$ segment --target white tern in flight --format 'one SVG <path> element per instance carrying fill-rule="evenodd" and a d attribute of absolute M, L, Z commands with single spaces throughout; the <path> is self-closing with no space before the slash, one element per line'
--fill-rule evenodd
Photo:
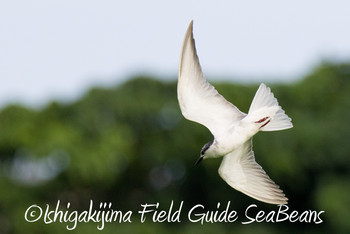
<path fill-rule="evenodd" d="M 271 90 L 263 82 L 259 87 L 251 104 L 248 114 L 243 113 L 235 106 L 229 102 L 221 95 L 217 91 L 203 76 L 196 50 L 193 35 L 193 21 L 191 21 L 184 38 L 180 60 L 177 90 L 179 105 L 183 116 L 187 119 L 201 124 L 208 128 L 214 137 L 214 140 L 205 144 L 200 152 L 200 156 L 196 163 L 197 165 L 202 159 L 211 158 L 223 157 L 219 170 L 220 176 L 233 188 L 251 197 L 264 202 L 274 204 L 286 204 L 288 200 L 283 192 L 269 177 L 262 168 L 255 160 L 254 154 L 252 148 L 252 138 L 258 131 L 274 131 L 287 129 L 293 127 L 291 120 L 285 113 L 279 105 Z"/>

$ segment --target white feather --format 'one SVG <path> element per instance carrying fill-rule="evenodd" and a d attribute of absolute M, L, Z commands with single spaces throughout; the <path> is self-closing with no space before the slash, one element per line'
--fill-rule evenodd
<path fill-rule="evenodd" d="M 241 192 L 258 200 L 268 203 L 275 204 L 286 204 L 288 199 L 285 196 L 283 192 L 279 188 L 269 177 L 259 164 L 255 160 L 254 154 L 252 150 L 252 142 L 253 141 L 249 140 L 237 149 L 226 155 L 224 157 L 219 168 L 219 173 L 222 178 L 232 187 Z"/>
<path fill-rule="evenodd" d="M 226 131 L 228 126 L 234 122 L 242 119 L 246 114 L 243 113 L 236 107 L 219 94 L 215 88 L 211 84 L 207 82 L 202 73 L 197 54 L 192 30 L 193 26 L 193 22 L 191 22 L 187 30 L 182 47 L 181 59 L 180 60 L 178 86 L 177 84 L 178 99 L 183 116 L 188 119 L 201 124 L 208 128 L 215 137 Z"/>
<path fill-rule="evenodd" d="M 271 121 L 265 126 L 260 129 L 262 131 L 274 131 L 287 129 L 293 127 L 291 120 L 285 113 L 283 109 L 279 106 L 277 99 L 274 96 L 269 87 L 268 88 L 265 84 L 261 83 L 254 97 L 247 116 L 251 115 L 260 110 L 267 107 L 276 107 L 278 108 L 276 113 L 272 116 L 269 117 L 271 117 Z"/>

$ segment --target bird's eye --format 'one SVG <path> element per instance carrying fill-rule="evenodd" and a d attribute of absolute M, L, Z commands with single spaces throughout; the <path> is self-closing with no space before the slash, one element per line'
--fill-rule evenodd
<path fill-rule="evenodd" d="M 200 154 L 200 155 L 204 155 L 204 154 L 207 149 L 205 146 L 201 149 Z"/>

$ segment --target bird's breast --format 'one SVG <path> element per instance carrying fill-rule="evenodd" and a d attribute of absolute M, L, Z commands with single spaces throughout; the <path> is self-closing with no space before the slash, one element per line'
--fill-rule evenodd
<path fill-rule="evenodd" d="M 251 133 L 248 131 L 246 131 L 238 126 L 236 126 L 234 130 L 231 129 L 227 131 L 227 133 L 218 137 L 215 139 L 217 152 L 222 156 L 223 156 L 229 153 L 238 148 L 248 140 L 251 138 Z"/>

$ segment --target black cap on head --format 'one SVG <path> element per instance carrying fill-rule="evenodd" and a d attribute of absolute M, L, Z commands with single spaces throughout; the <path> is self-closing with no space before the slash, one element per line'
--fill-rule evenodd
<path fill-rule="evenodd" d="M 213 143 L 213 140 L 205 144 L 202 148 L 200 152 L 200 156 L 197 160 L 195 164 L 196 165 L 198 164 L 203 160 L 205 152 L 208 150 Z"/>
<path fill-rule="evenodd" d="M 204 145 L 201 150 L 200 153 L 201 156 L 205 154 L 205 153 L 213 143 L 213 140 L 209 142 Z"/>

